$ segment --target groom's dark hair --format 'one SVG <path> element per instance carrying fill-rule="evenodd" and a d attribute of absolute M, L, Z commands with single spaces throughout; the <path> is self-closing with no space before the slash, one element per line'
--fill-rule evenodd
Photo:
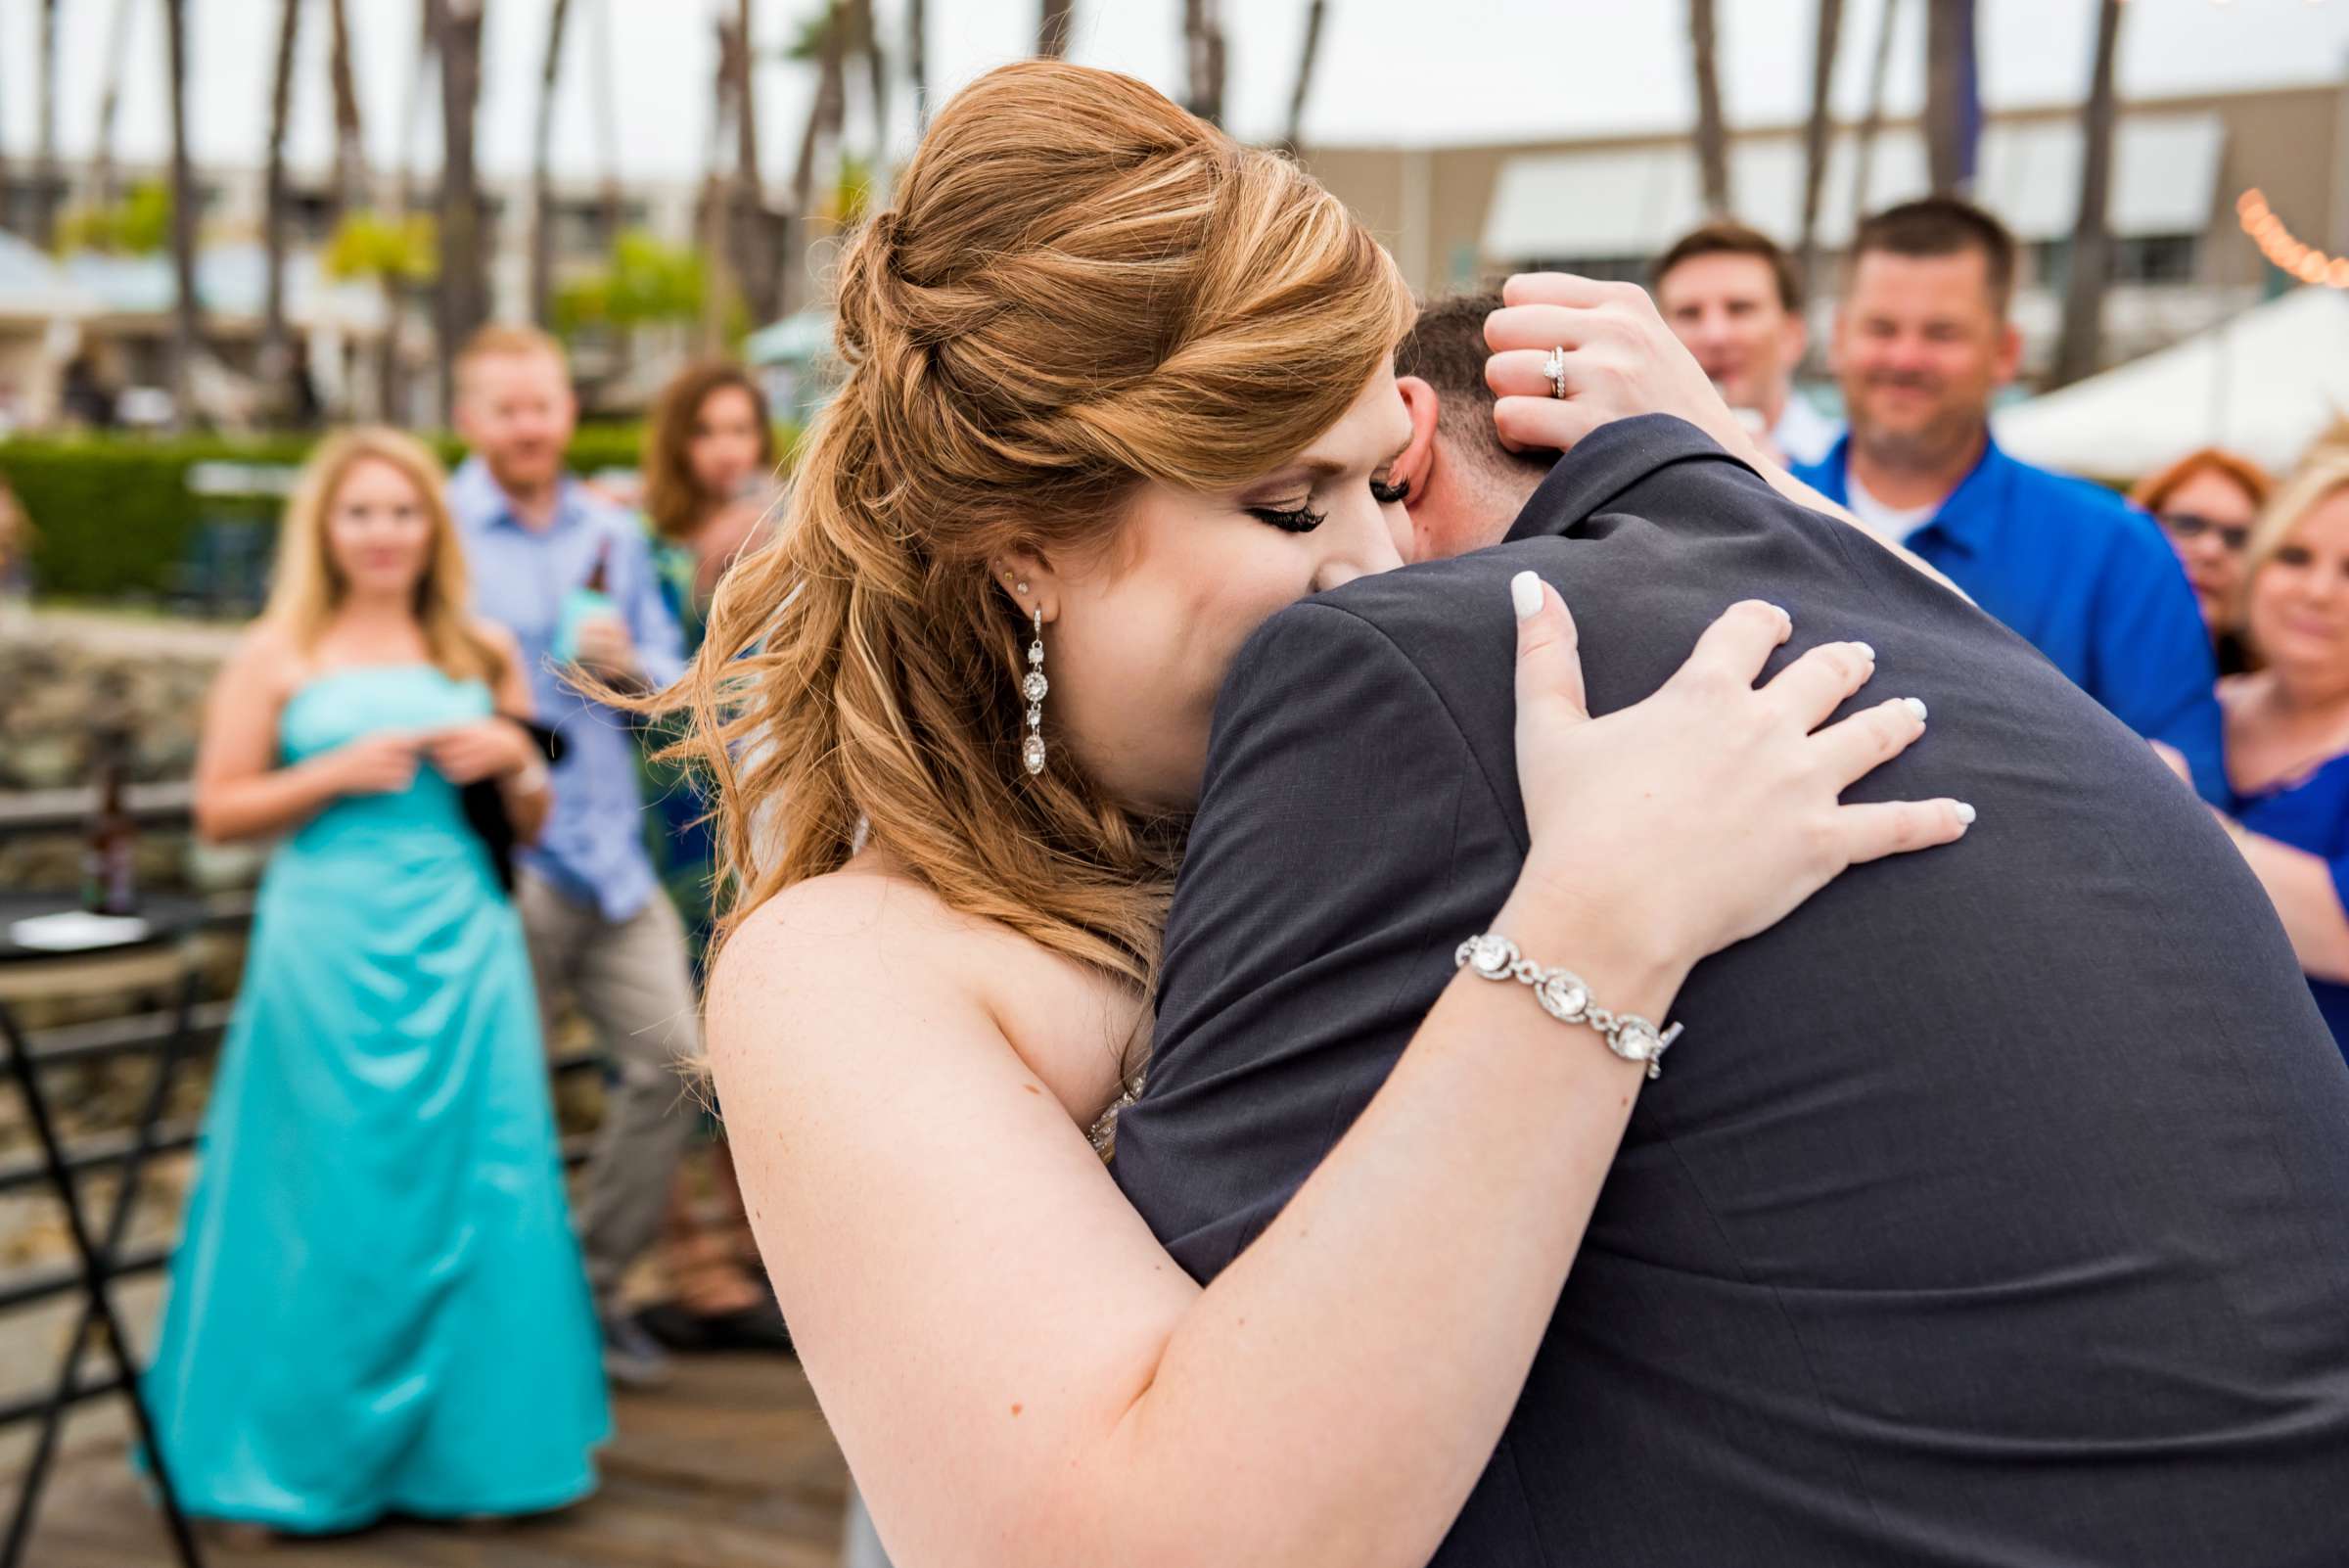
<path fill-rule="evenodd" d="M 1438 430 L 1449 448 L 1499 474 L 1546 474 L 1555 461 L 1556 453 L 1514 453 L 1500 442 L 1493 421 L 1495 396 L 1485 380 L 1485 363 L 1491 351 L 1484 338 L 1485 319 L 1503 304 L 1497 292 L 1445 296 L 1425 302 L 1412 328 L 1396 348 L 1397 376 L 1415 376 L 1427 382 L 1438 395 Z"/>

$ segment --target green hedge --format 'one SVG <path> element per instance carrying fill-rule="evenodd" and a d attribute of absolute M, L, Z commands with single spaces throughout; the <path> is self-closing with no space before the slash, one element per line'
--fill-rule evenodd
<path fill-rule="evenodd" d="M 189 558 L 201 518 L 274 519 L 279 502 L 192 496 L 185 482 L 190 465 L 207 461 L 299 465 L 317 438 L 308 436 L 235 438 L 215 437 L 157 438 L 90 435 L 53 438 L 20 437 L 0 441 L 0 475 L 16 493 L 36 532 L 32 560 L 35 587 L 44 594 L 110 599 L 155 596 L 169 592 L 175 566 Z M 637 466 L 641 449 L 640 426 L 582 427 L 570 449 L 571 466 L 579 473 Z M 444 461 L 453 464 L 463 451 L 452 436 L 427 438 Z"/>

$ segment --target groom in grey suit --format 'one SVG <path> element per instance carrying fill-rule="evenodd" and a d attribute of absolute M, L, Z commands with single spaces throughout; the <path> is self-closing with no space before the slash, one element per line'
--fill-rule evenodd
<path fill-rule="evenodd" d="M 1879 674 L 1860 702 L 1913 693 L 1929 705 L 1930 739 L 1867 776 L 1847 799 L 1966 799 L 1981 824 L 1954 848 L 1855 867 L 1776 927 L 1699 965 L 1674 1010 L 1687 1031 L 1640 1100 L 1543 1344 L 1498 1448 L 1435 1561 L 1447 1568 L 1585 1564 L 2296 1568 L 2349 1562 L 2349 1081 L 2264 893 L 2200 805 L 2133 736 L 2020 639 L 1851 527 L 1788 501 L 1693 425 L 1656 413 L 1601 425 L 1545 474 L 1500 449 L 1456 311 L 1433 310 L 1398 364 L 1423 437 L 1408 461 L 1423 539 L 1467 554 L 1351 583 L 1273 617 L 1242 653 L 1220 701 L 1204 796 L 1173 910 L 1148 1089 L 1121 1120 L 1115 1176 L 1178 1262 L 1206 1280 L 1257 1236 L 1365 1105 L 1514 880 L 1527 845 L 1514 766 L 1508 577 L 1530 567 L 1558 587 L 1577 618 L 1591 712 L 1606 713 L 1654 692 L 1729 602 L 1763 596 L 1791 611 L 1796 634 L 1770 670 L 1814 643 L 1860 638 L 1876 648 Z M 1681 351 L 1640 303 L 1603 295 L 1589 321 L 1659 355 Z M 1600 1048 L 1561 1029 L 1558 1049 Z"/>

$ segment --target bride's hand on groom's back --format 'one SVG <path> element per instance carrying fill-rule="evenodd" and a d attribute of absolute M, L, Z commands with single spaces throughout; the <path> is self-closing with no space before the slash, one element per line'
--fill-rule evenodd
<path fill-rule="evenodd" d="M 1949 843 L 1964 834 L 1973 809 L 1953 800 L 1844 805 L 1842 791 L 1917 742 L 1927 729 L 1923 704 L 1895 696 L 1829 725 L 1828 716 L 1874 675 L 1873 651 L 1854 641 L 1820 644 L 1797 657 L 1765 685 L 1755 685 L 1770 656 L 1793 631 L 1787 612 L 1757 600 L 1734 603 L 1703 633 L 1685 664 L 1655 695 L 1599 718 L 1588 715 L 1573 618 L 1555 590 L 1526 572 L 1510 585 L 1518 620 L 1516 750 L 1531 845 L 1520 892 L 1614 920 L 1628 938 L 1651 945 L 1639 957 L 1675 971 L 1775 923 L 1853 863 Z"/>

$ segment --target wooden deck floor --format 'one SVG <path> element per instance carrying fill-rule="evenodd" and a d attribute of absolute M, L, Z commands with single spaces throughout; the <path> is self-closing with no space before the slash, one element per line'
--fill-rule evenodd
<path fill-rule="evenodd" d="M 602 1456 L 603 1484 L 595 1498 L 559 1515 L 506 1525 L 456 1527 L 398 1524 L 333 1539 L 279 1540 L 241 1548 L 207 1539 L 207 1568 L 834 1568 L 840 1560 L 846 1471 L 796 1363 L 776 1357 L 681 1358 L 673 1385 L 654 1395 L 616 1395 L 617 1435 Z M 167 1536 L 116 1443 L 82 1448 L 62 1465 L 47 1493 L 26 1568 L 156 1568 L 170 1561 Z"/>

